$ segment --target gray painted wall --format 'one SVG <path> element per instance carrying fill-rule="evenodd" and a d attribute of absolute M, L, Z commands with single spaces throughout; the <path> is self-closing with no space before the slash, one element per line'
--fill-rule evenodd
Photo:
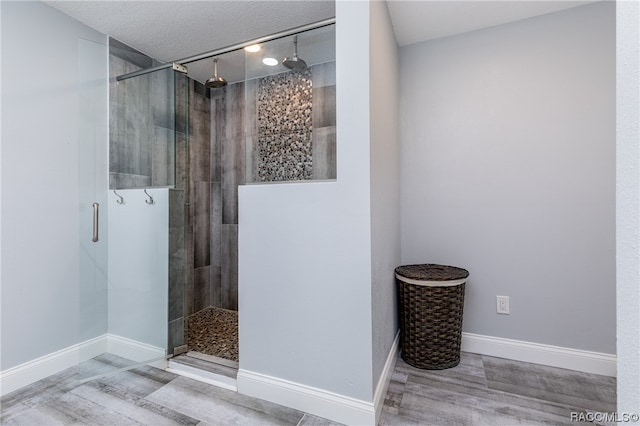
<path fill-rule="evenodd" d="M 106 154 L 107 132 L 106 47 L 104 51 L 104 90 L 102 99 L 95 99 L 98 111 L 102 110 L 103 124 L 98 130 L 91 128 L 89 111 L 83 110 L 82 87 L 79 83 L 79 70 L 87 68 L 81 63 L 87 41 L 107 46 L 107 37 L 39 2 L 2 2 L 2 218 L 2 308 L 1 312 L 2 358 L 0 369 L 6 369 L 67 347 L 106 331 L 106 319 L 104 306 L 93 311 L 84 311 L 81 324 L 80 241 L 81 219 L 79 209 L 81 198 L 78 161 L 81 144 L 94 143 L 93 139 L 81 139 L 81 135 L 92 134 L 102 141 Z M 84 323 L 98 325 L 93 336 L 87 336 L 82 328 Z M 91 215 L 90 204 L 81 206 L 86 215 Z M 106 180 L 106 157 L 103 165 L 99 163 Z M 90 246 L 90 234 L 83 240 Z"/>
<path fill-rule="evenodd" d="M 372 399 L 371 276 L 369 161 L 369 65 L 369 4 L 365 2 L 336 2 L 336 13 L 339 24 L 336 29 L 336 44 L 337 170 L 337 182 L 322 182 L 245 185 L 239 187 L 239 303 L 240 369 L 275 377 L 367 401 Z"/>
<path fill-rule="evenodd" d="M 398 48 L 391 24 L 386 3 L 373 1 L 370 5 L 370 19 L 371 37 L 370 60 L 372 65 L 370 69 L 370 124 L 371 128 L 370 163 L 371 183 L 370 187 L 371 207 L 372 307 L 373 382 L 377 384 L 398 328 L 394 268 L 400 265 L 400 150 L 398 120 L 399 74 Z"/>
<path fill-rule="evenodd" d="M 638 42 L 640 35 L 640 5 L 636 2 L 618 2 L 617 7 L 617 130 L 617 238 L 617 350 L 618 360 L 617 383 L 618 413 L 630 413 L 637 412 L 640 405 L 640 172 L 640 153 L 638 145 L 640 138 L 640 46 Z"/>
<path fill-rule="evenodd" d="M 450 264 L 470 269 L 465 305 L 464 331 L 473 333 L 615 354 L 615 4 L 603 2 L 461 35 L 403 47 L 400 53 L 401 86 L 402 196 L 402 263 L 427 262 Z M 511 316 L 496 315 L 495 295 L 511 296 Z"/>

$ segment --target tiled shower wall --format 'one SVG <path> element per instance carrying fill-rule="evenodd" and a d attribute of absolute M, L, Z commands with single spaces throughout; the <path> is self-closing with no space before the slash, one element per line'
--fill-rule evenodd
<path fill-rule="evenodd" d="M 218 91 L 210 91 L 200 83 L 184 76 L 178 76 L 176 88 L 176 189 L 171 191 L 170 204 L 170 258 L 169 351 L 184 343 L 186 317 L 209 306 L 237 310 L 237 186 L 244 183 L 244 83 L 234 84 Z"/>
<path fill-rule="evenodd" d="M 314 66 L 302 73 L 287 72 L 246 82 L 247 119 L 246 158 L 247 182 L 263 182 L 336 179 L 335 61 Z"/>
<path fill-rule="evenodd" d="M 109 69 L 111 81 L 110 88 L 110 132 L 109 189 L 128 188 L 142 188 L 164 186 L 170 186 L 174 184 L 174 84 L 173 70 L 168 69 L 117 82 L 112 80 L 117 76 L 157 65 L 153 59 L 111 38 L 109 42 Z"/>
<path fill-rule="evenodd" d="M 192 265 L 193 251 L 190 247 L 193 234 L 189 197 L 189 159 L 188 155 L 189 145 L 188 133 L 189 101 L 189 84 L 192 80 L 181 74 L 175 74 L 175 135 L 176 149 L 175 153 L 176 175 L 175 188 L 169 191 L 169 295 L 168 318 L 169 322 L 168 333 L 168 353 L 172 354 L 175 347 L 185 344 L 185 297 L 186 283 L 192 281 Z"/>
<path fill-rule="evenodd" d="M 217 247 L 221 246 L 221 240 L 215 237 L 216 209 L 216 201 L 220 199 L 219 182 L 221 174 L 217 171 L 220 161 L 215 159 L 211 122 L 211 93 L 202 84 L 183 75 L 178 75 L 176 79 L 176 189 L 171 191 L 170 204 L 170 252 L 173 256 L 170 260 L 169 319 L 169 352 L 175 347 L 185 343 L 185 318 L 194 313 L 213 304 L 211 292 L 216 287 L 212 282 L 212 276 L 216 276 L 216 262 L 220 263 Z"/>
<path fill-rule="evenodd" d="M 189 93 L 189 107 L 190 209 L 187 242 L 189 263 L 192 267 L 192 275 L 186 284 L 185 297 L 185 312 L 187 316 L 208 306 L 237 310 L 237 186 L 244 183 L 244 83 L 232 84 L 223 89 L 210 91 L 198 82 L 188 79 Z"/>

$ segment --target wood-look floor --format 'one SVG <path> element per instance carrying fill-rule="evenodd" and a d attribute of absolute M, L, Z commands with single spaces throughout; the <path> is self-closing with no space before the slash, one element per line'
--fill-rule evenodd
<path fill-rule="evenodd" d="M 560 425 L 571 424 L 571 413 L 602 412 L 613 412 L 616 408 L 616 378 L 609 377 L 467 353 L 462 353 L 460 365 L 451 369 L 435 371 L 417 369 L 398 359 L 386 397 L 380 425 Z"/>
<path fill-rule="evenodd" d="M 126 366 L 128 361 L 111 355 L 104 355 L 71 368 L 7 395 L 1 399 L 1 423 L 8 425 L 206 425 L 336 425 L 330 421 L 299 411 L 242 395 L 148 366 L 119 372 L 86 382 L 81 380 Z M 398 359 L 385 401 L 380 425 L 554 425 L 571 424 L 571 412 L 615 412 L 615 379 L 607 377 L 472 354 L 463 353 L 460 365 L 452 369 L 437 371 L 418 370 Z"/>

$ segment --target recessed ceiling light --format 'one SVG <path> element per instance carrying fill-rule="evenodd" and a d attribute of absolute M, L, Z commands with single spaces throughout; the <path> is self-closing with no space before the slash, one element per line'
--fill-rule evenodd
<path fill-rule="evenodd" d="M 251 45 L 244 48 L 245 51 L 253 53 L 258 52 L 261 50 L 261 46 L 257 44 L 253 44 L 255 45 Z"/>
<path fill-rule="evenodd" d="M 266 65 L 270 66 L 274 66 L 278 64 L 278 59 L 268 57 L 263 59 L 263 63 Z"/>

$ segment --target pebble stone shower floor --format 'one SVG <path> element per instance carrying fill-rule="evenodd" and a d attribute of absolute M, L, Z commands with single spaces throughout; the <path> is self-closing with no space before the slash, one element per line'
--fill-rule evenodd
<path fill-rule="evenodd" d="M 187 343 L 190 350 L 238 362 L 239 358 L 238 353 L 238 313 L 235 311 L 214 307 L 208 307 L 193 314 L 187 318 Z"/>

